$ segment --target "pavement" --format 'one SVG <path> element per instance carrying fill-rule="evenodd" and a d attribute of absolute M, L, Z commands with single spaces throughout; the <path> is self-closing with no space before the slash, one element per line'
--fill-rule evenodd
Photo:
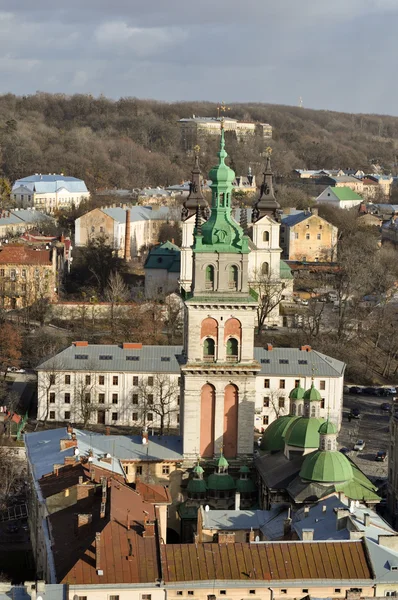
<path fill-rule="evenodd" d="M 383 397 L 345 394 L 343 402 L 343 415 L 342 426 L 338 438 L 339 448 L 345 447 L 350 449 L 349 457 L 354 461 L 365 474 L 372 479 L 379 478 L 387 478 L 388 460 L 381 462 L 375 461 L 375 456 L 378 451 L 389 451 L 389 427 L 390 413 L 380 410 L 380 405 L 387 402 L 392 404 L 392 397 Z M 352 408 L 359 408 L 361 418 L 348 421 L 348 415 Z M 353 451 L 354 442 L 362 438 L 365 442 L 365 447 L 363 451 Z"/>

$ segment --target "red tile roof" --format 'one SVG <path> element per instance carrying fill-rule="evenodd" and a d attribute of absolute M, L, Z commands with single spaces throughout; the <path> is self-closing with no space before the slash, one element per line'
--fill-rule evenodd
<path fill-rule="evenodd" d="M 136 483 L 136 491 L 142 496 L 145 501 L 155 504 L 170 503 L 170 505 L 172 501 L 170 493 L 168 489 L 161 485 L 149 484 L 140 481 Z"/>
<path fill-rule="evenodd" d="M 51 256 L 51 250 L 38 250 L 24 246 L 18 245 L 9 245 L 1 248 L 0 251 L 0 264 L 13 264 L 36 265 L 52 265 Z"/>
<path fill-rule="evenodd" d="M 249 582 L 255 580 L 271 581 L 276 580 L 306 580 L 310 579 L 327 580 L 370 580 L 374 577 L 363 541 L 290 542 L 272 542 L 256 544 L 245 543 L 225 544 L 200 543 L 196 544 L 169 544 L 161 546 L 162 577 L 166 583 L 191 581 L 226 580 L 243 580 Z"/>

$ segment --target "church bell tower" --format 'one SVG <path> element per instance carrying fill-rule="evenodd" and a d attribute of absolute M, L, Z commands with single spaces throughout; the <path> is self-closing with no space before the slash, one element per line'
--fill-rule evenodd
<path fill-rule="evenodd" d="M 221 452 L 229 459 L 241 459 L 253 454 L 253 438 L 256 374 L 261 367 L 254 359 L 254 333 L 257 303 L 256 294 L 249 288 L 248 271 L 249 242 L 244 215 L 240 226 L 233 218 L 231 212 L 232 185 L 236 173 L 224 163 L 226 158 L 224 132 L 222 128 L 218 163 L 209 173 L 212 195 L 210 216 L 205 222 L 200 205 L 196 209 L 193 242 L 192 288 L 185 296 L 184 361 L 182 372 L 184 380 L 183 391 L 183 425 L 184 455 L 186 459 L 212 458 Z"/>

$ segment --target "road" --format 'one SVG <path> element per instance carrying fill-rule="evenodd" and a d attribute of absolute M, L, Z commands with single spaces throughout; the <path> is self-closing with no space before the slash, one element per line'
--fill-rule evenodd
<path fill-rule="evenodd" d="M 345 394 L 343 404 L 343 416 L 342 427 L 338 437 L 339 447 L 348 447 L 351 451 L 349 456 L 360 468 L 365 474 L 373 479 L 387 477 L 388 461 L 380 462 L 375 462 L 375 456 L 378 451 L 388 451 L 389 443 L 389 422 L 390 416 L 388 412 L 381 411 L 380 406 L 384 402 L 392 403 L 392 397 L 380 397 L 360 395 L 353 395 Z M 349 411 L 354 408 L 360 409 L 360 419 L 353 419 L 349 423 L 348 418 Z M 358 439 L 363 439 L 365 443 L 364 451 L 358 452 L 353 451 L 353 446 Z"/>

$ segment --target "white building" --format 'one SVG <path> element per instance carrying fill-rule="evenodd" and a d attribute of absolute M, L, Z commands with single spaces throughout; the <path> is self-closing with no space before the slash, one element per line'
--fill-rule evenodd
<path fill-rule="evenodd" d="M 82 201 L 89 199 L 90 194 L 84 181 L 73 177 L 65 176 L 62 174 L 50 174 L 46 175 L 36 174 L 15 181 L 11 193 L 11 197 L 16 201 L 17 207 L 26 208 L 34 208 L 46 213 L 53 213 L 59 210 L 66 210 L 79 206 Z"/>
<path fill-rule="evenodd" d="M 338 208 L 347 209 L 357 206 L 363 202 L 363 198 L 355 191 L 348 187 L 333 187 L 329 186 L 315 199 L 318 204 L 328 204 Z"/>

